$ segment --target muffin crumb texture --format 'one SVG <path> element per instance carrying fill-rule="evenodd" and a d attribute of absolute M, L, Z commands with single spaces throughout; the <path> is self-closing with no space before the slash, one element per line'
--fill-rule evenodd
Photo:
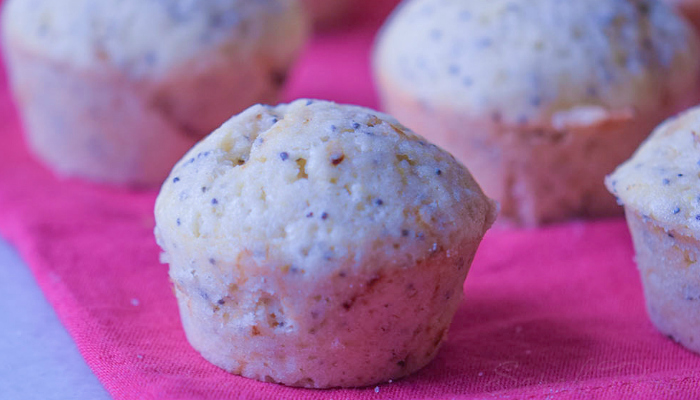
<path fill-rule="evenodd" d="M 485 197 L 466 169 L 447 153 L 408 130 L 391 117 L 369 109 L 306 99 L 275 107 L 256 105 L 230 120 L 195 147 L 177 164 L 162 188 L 156 204 L 156 235 L 169 268 L 189 341 L 208 360 L 230 372 L 263 381 L 306 387 L 364 386 L 408 375 L 430 362 L 446 336 L 452 318 L 462 298 L 462 285 L 480 240 L 495 218 L 496 205 Z"/>

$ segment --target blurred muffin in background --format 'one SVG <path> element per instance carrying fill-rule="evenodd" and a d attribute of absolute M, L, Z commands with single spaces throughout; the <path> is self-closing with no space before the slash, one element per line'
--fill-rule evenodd
<path fill-rule="evenodd" d="M 700 30 L 700 0 L 665 0 L 669 3 L 675 7 L 694 25 L 696 29 Z"/>
<path fill-rule="evenodd" d="M 353 2 L 352 0 L 302 0 L 302 2 L 310 16 L 311 19 L 316 27 L 323 29 L 332 27 L 336 24 L 341 23 L 344 18 L 348 16 Z"/>
<path fill-rule="evenodd" d="M 632 154 L 654 127 L 668 116 L 699 102 L 700 57 L 696 33 L 667 5 L 657 0 L 601 0 L 579 1 L 539 0 L 408 0 L 398 8 L 380 32 L 374 55 L 374 71 L 384 108 L 416 132 L 449 150 L 468 167 L 487 194 L 501 203 L 503 220 L 520 225 L 531 226 L 579 217 L 594 217 L 620 214 L 620 209 L 604 188 L 603 177 Z"/>
<path fill-rule="evenodd" d="M 315 27 L 321 31 L 326 31 L 350 26 L 358 24 L 381 24 L 389 13 L 396 7 L 400 0 L 302 0 L 302 1 Z"/>
<path fill-rule="evenodd" d="M 309 26 L 297 1 L 211 0 L 198 1 L 112 0 L 7 0 L 4 5 L 2 19 L 3 42 L 11 84 L 26 129 L 29 147 L 60 176 L 75 176 L 106 183 L 145 186 L 160 184 L 177 160 L 198 140 L 224 122 L 230 115 L 258 102 L 275 102 L 288 70 L 306 39 Z"/>

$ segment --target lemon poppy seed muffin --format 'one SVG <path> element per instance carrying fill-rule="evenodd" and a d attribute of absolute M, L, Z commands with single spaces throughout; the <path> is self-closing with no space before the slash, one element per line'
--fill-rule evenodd
<path fill-rule="evenodd" d="M 652 321 L 659 330 L 689 349 L 700 353 L 700 192 L 697 182 L 700 171 L 700 107 L 664 123 L 648 138 L 634 155 L 606 179 L 607 187 L 624 207 L 636 253 L 636 259 L 644 289 L 648 313 Z"/>
<path fill-rule="evenodd" d="M 248 0 L 58 0 L 8 0 L 3 5 L 2 25 L 3 43 L 11 83 L 27 133 L 28 143 L 35 154 L 60 175 L 81 177 L 100 182 L 133 185 L 159 185 L 179 158 L 197 141 L 217 127 L 231 115 L 261 101 L 274 102 L 288 70 L 305 40 L 308 27 L 299 4 L 291 0 L 252 1 Z"/>
<path fill-rule="evenodd" d="M 385 110 L 419 133 L 450 151 L 470 169 L 487 194 L 501 203 L 504 220 L 522 225 L 535 225 L 574 218 L 612 215 L 621 212 L 602 185 L 603 177 L 629 156 L 654 127 L 670 115 L 699 102 L 700 57 L 696 33 L 663 2 L 648 0 L 601 0 L 579 1 L 541 0 L 408 0 L 394 13 L 379 34 L 374 55 L 374 71 Z"/>
<path fill-rule="evenodd" d="M 175 167 L 158 196 L 155 208 L 157 240 L 163 250 L 163 260 L 168 263 L 188 341 L 210 362 L 232 373 L 259 380 L 313 388 L 364 386 L 405 376 L 423 367 L 435 356 L 461 299 L 464 280 L 482 237 L 495 219 L 496 205 L 484 195 L 467 170 L 450 155 L 411 132 L 389 116 L 364 108 L 322 101 L 302 100 L 275 107 L 257 105 L 234 117 L 193 148 Z"/>

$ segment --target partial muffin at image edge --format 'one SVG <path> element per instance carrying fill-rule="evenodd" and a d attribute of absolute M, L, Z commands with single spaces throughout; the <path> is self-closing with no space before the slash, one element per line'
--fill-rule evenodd
<path fill-rule="evenodd" d="M 175 1 L 106 1 L 76 0 L 54 1 L 7 0 L 2 6 L 2 37 L 10 84 L 23 122 L 29 149 L 60 177 L 77 177 L 103 183 L 136 186 L 156 186 L 161 184 L 174 164 L 191 146 L 234 114 L 258 102 L 276 102 L 288 71 L 305 42 L 309 27 L 297 0 L 274 0 L 262 2 L 246 0 L 181 2 Z"/>
<path fill-rule="evenodd" d="M 700 102 L 700 54 L 697 35 L 670 7 L 656 0 L 599 0 L 591 1 L 517 0 L 467 1 L 407 0 L 396 10 L 379 33 L 375 46 L 373 68 L 383 107 L 408 127 L 451 152 L 468 167 L 487 194 L 502 204 L 501 221 L 528 227 L 582 217 L 589 218 L 617 215 L 621 212 L 602 184 L 603 178 L 630 155 L 654 127 L 669 116 Z"/>
<path fill-rule="evenodd" d="M 658 330 L 692 351 L 700 353 L 700 193 L 697 182 L 700 171 L 700 108 L 695 108 L 664 123 L 654 131 L 633 156 L 606 178 L 606 186 L 624 208 L 635 249 L 636 260 L 644 290 L 648 315 Z"/>
<path fill-rule="evenodd" d="M 187 339 L 204 358 L 229 372 L 262 381 L 313 388 L 366 386 L 399 378 L 419 370 L 435 357 L 463 296 L 463 284 L 480 241 L 496 217 L 497 205 L 484 195 L 465 167 L 444 151 L 410 131 L 390 116 L 365 108 L 322 101 L 300 100 L 274 107 L 257 105 L 234 117 L 194 147 L 174 168 L 155 202 L 156 238 L 163 251 L 162 261 L 168 263 Z"/>

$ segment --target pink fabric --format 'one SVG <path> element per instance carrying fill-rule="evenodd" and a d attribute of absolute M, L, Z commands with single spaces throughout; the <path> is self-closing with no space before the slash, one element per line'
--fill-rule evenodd
<path fill-rule="evenodd" d="M 167 276 L 167 267 L 158 263 L 159 250 L 152 237 L 155 191 L 134 192 L 75 181 L 59 181 L 27 153 L 18 122 L 7 92 L 7 83 L 3 73 L 0 82 L 0 232 L 19 250 L 91 368 L 115 399 L 459 399 L 496 397 L 542 399 L 618 398 L 622 397 L 700 399 L 700 358 L 657 333 L 647 318 L 629 236 L 622 218 L 595 222 L 576 222 L 538 230 L 493 230 L 487 235 L 465 284 L 466 297 L 457 314 L 448 339 L 435 361 L 417 374 L 399 381 L 365 389 L 313 391 L 262 383 L 227 374 L 203 360 L 186 342 Z M 314 39 L 293 75 L 286 98 L 316 97 L 377 107 L 368 66 L 369 50 L 380 15 L 361 26 Z"/>

